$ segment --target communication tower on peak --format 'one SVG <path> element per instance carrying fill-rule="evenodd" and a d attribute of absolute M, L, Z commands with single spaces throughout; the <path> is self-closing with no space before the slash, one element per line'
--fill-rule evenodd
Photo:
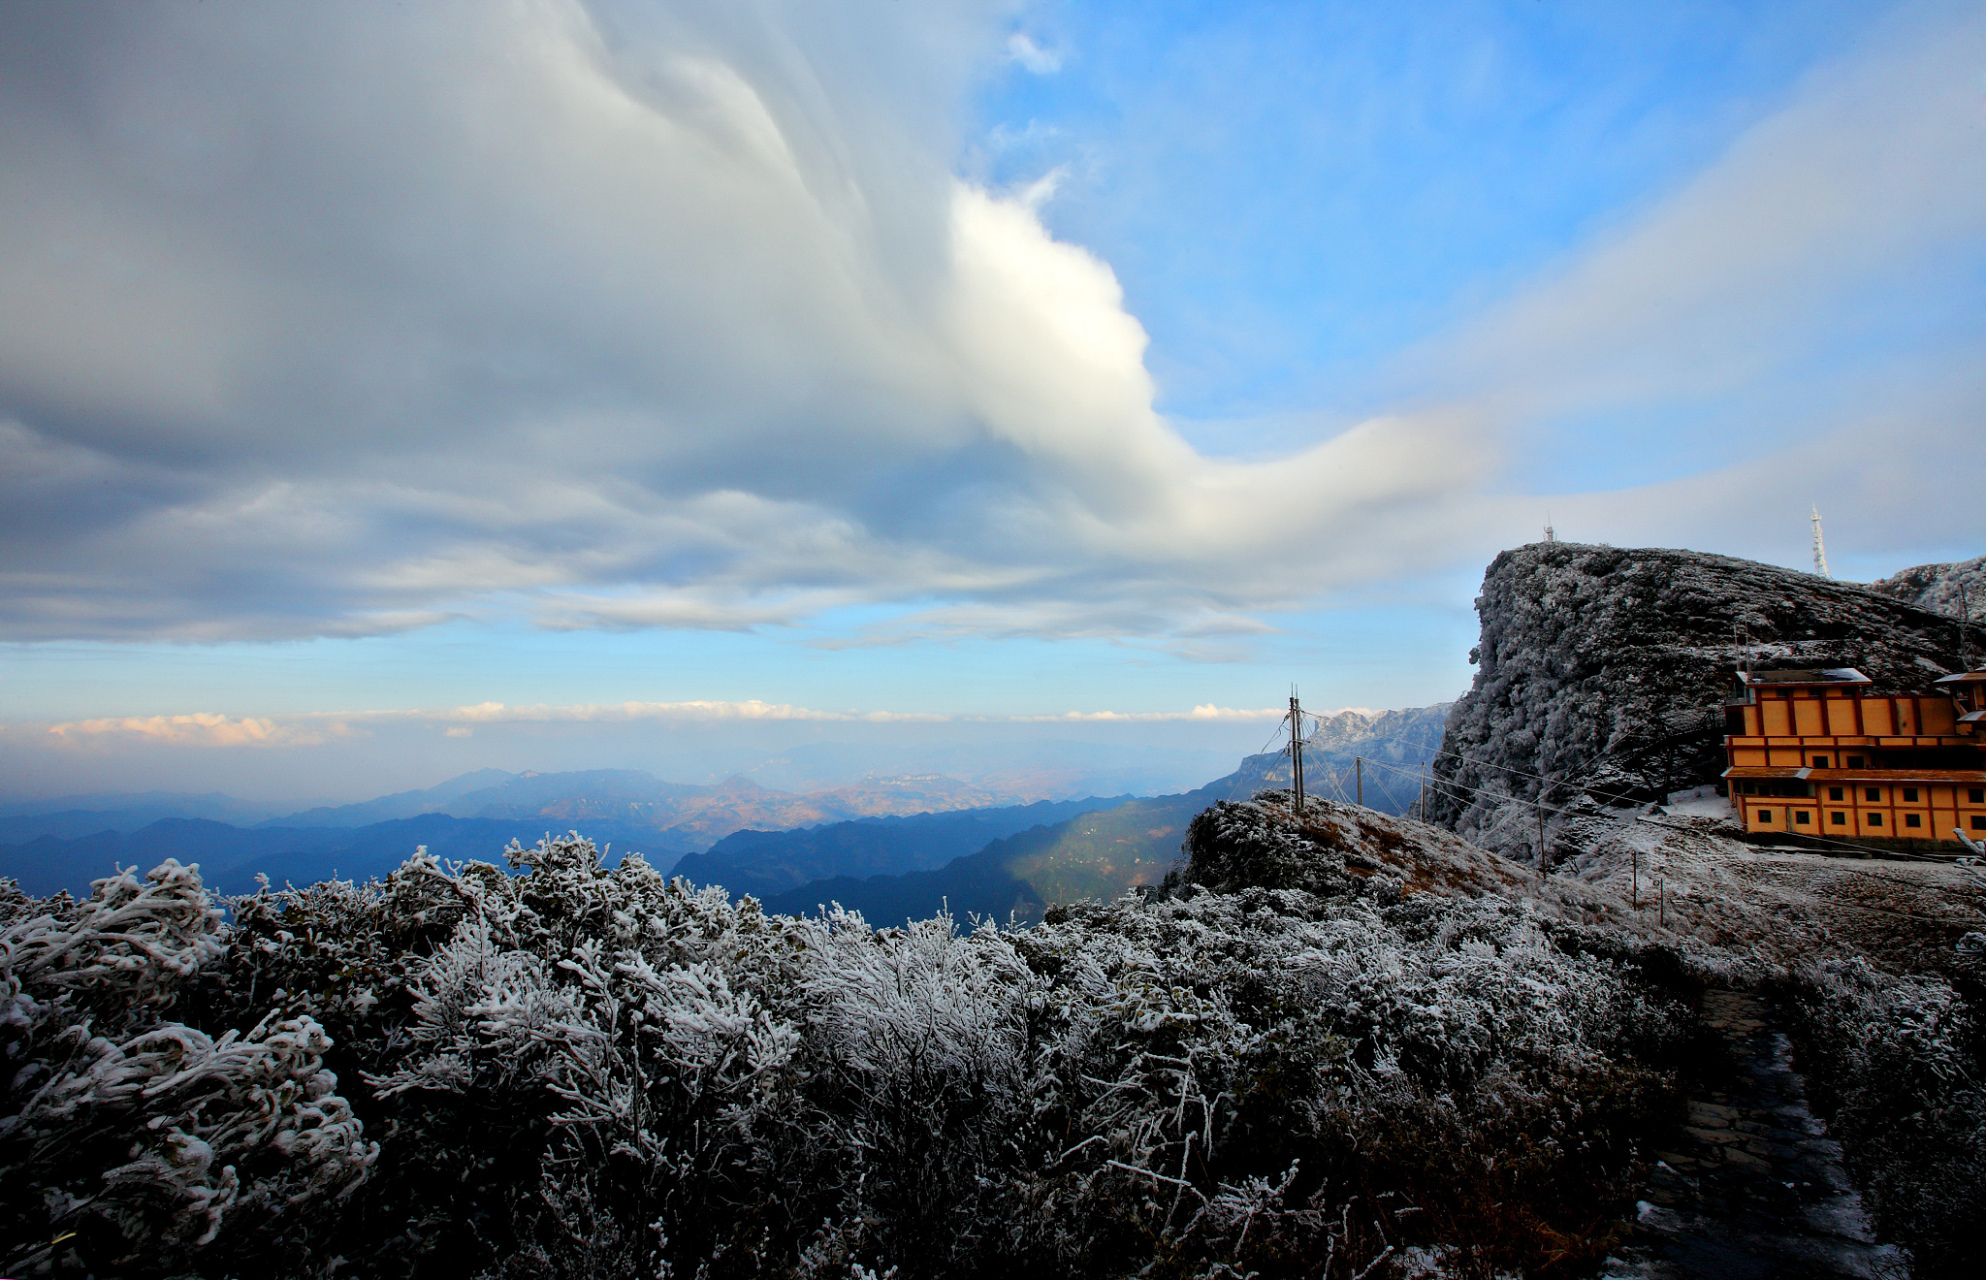
<path fill-rule="evenodd" d="M 1823 578 L 1831 578 L 1826 562 L 1822 532 L 1822 521 L 1816 505 L 1813 506 L 1811 519 L 1813 534 L 1814 573 Z"/>

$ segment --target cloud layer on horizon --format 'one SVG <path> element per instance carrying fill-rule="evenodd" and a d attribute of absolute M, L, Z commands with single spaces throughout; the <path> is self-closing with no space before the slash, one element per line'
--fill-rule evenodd
<path fill-rule="evenodd" d="M 1823 68 L 1697 179 L 1568 253 L 1558 269 L 1403 358 L 1398 408 L 1270 461 L 1198 453 L 1159 414 L 1140 327 L 1109 264 L 1046 233 L 1033 200 L 960 182 L 948 164 L 973 78 L 1008 61 L 1050 75 L 1063 61 L 1012 28 L 1005 4 L 863 5 L 854 13 L 768 3 L 702 8 L 520 0 L 501 5 L 22 7 L 0 20 L 0 454 L 6 567 L 0 570 L 0 638 L 228 640 L 393 633 L 461 616 L 524 615 L 551 629 L 793 627 L 838 610 L 880 613 L 850 644 L 965 635 L 1244 637 L 1340 588 L 1481 557 L 1540 505 L 1522 463 L 1613 414 L 1676 404 L 1779 419 L 1662 482 L 1605 494 L 1553 489 L 1554 510 L 1629 537 L 1747 528 L 1742 492 L 1827 489 L 1891 518 L 1923 543 L 1974 535 L 1964 513 L 1980 484 L 1976 306 L 1943 318 L 1925 301 L 1986 264 L 1986 142 L 1975 75 L 1986 62 L 1986 16 L 1943 4 L 1908 7 L 1850 62 Z M 1801 388 L 1843 365 L 1824 408 L 1812 409 Z M 188 722 L 160 734 L 254 733 Z"/>
<path fill-rule="evenodd" d="M 1205 703 L 1186 711 L 1130 712 L 1109 710 L 991 716 L 911 712 L 826 710 L 781 703 L 699 700 L 675 702 L 511 706 L 493 702 L 449 708 L 231 716 L 219 713 L 100 717 L 49 724 L 0 724 L 0 741 L 47 750 L 129 747 L 274 748 L 319 746 L 330 740 L 366 736 L 376 725 L 439 727 L 447 737 L 470 737 L 477 726 L 505 724 L 583 724 L 652 722 L 705 725 L 732 722 L 791 722 L 882 725 L 969 723 L 977 724 L 1064 725 L 1267 722 L 1285 717 L 1285 708 L 1229 708 Z"/>

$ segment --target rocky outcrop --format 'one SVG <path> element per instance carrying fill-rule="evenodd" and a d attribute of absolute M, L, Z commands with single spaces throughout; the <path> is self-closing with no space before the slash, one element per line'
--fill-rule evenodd
<path fill-rule="evenodd" d="M 1432 824 L 1377 813 L 1371 808 L 1307 797 L 1298 821 L 1291 791 L 1266 791 L 1247 802 L 1219 802 L 1200 813 L 1188 828 L 1182 865 L 1165 880 L 1171 892 L 1198 885 L 1223 894 L 1249 890 L 1298 891 L 1322 898 L 1357 896 L 1388 902 L 1416 893 L 1472 898 L 1492 894 L 1531 899 L 1578 914 L 1615 909 L 1575 882 L 1542 876 L 1510 860 L 1485 851 Z"/>
<path fill-rule="evenodd" d="M 1917 606 L 1956 617 L 1967 616 L 1976 624 L 1986 616 L 1986 555 L 1963 561 L 1915 566 L 1869 584 L 1871 590 Z M 1976 650 L 1978 642 L 1976 635 L 1971 638 Z"/>
<path fill-rule="evenodd" d="M 1628 549 L 1550 542 L 1504 552 L 1489 566 L 1477 607 L 1482 625 L 1475 681 L 1449 715 L 1427 814 L 1476 844 L 1535 861 L 1540 842 L 1537 801 L 1561 808 L 1585 795 L 1608 804 L 1651 799 L 1714 778 L 1722 767 L 1720 707 L 1741 660 L 1756 666 L 1857 666 L 1883 690 L 1915 690 L 1960 666 L 1958 621 L 1865 587 L 1748 561 L 1682 550 Z M 1548 813 L 1542 844 L 1549 848 L 1555 823 Z"/>

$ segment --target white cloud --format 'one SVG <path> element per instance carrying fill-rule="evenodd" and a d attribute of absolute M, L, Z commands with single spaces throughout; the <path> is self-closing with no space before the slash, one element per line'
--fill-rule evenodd
<path fill-rule="evenodd" d="M 822 13 L 521 0 L 510 5 L 15 7 L 0 22 L 0 431 L 7 557 L 0 571 L 0 636 L 210 639 L 386 633 L 468 615 L 522 614 L 549 628 L 796 626 L 839 608 L 884 606 L 890 618 L 853 643 L 968 634 L 1171 637 L 1187 656 L 1234 656 L 1193 637 L 1245 634 L 1333 589 L 1468 558 L 1507 539 L 1511 457 L 1538 419 L 1719 392 L 1823 349 L 1854 290 L 1938 263 L 1986 227 L 1975 87 L 1983 20 L 1934 7 L 1849 64 L 1823 71 L 1709 171 L 1421 356 L 1415 401 L 1279 460 L 1202 457 L 1157 413 L 1144 333 L 1108 264 L 1045 231 L 1037 191 L 1003 195 L 958 182 L 943 164 L 971 69 L 1004 55 L 1045 73 L 1058 55 L 1002 28 L 1002 7 L 875 4 Z"/>
<path fill-rule="evenodd" d="M 341 720 L 316 716 L 301 720 L 267 717 L 230 717 L 216 712 L 164 716 L 100 718 L 50 725 L 46 731 L 62 744 L 87 744 L 114 739 L 133 740 L 170 746 L 221 747 L 291 747 L 319 745 L 330 738 L 352 736 L 353 731 Z"/>
<path fill-rule="evenodd" d="M 366 735 L 368 725 L 405 724 L 441 725 L 445 738 L 470 738 L 477 727 L 500 724 L 582 724 L 651 722 L 698 725 L 746 722 L 803 722 L 884 725 L 957 723 L 1026 724 L 1250 722 L 1280 718 L 1283 708 L 1237 709 L 1207 704 L 1168 712 L 1078 711 L 1044 715 L 982 716 L 875 710 L 827 710 L 763 701 L 696 700 L 692 701 L 513 706 L 492 702 L 456 707 L 237 717 L 216 713 L 95 718 L 40 726 L 15 724 L 0 727 L 12 737 L 40 732 L 57 747 L 92 747 L 117 743 L 183 747 L 285 748 L 320 745 L 332 739 Z"/>
<path fill-rule="evenodd" d="M 1059 51 L 1044 49 L 1030 36 L 1022 32 L 1016 32 L 1010 35 L 1006 43 L 1006 48 L 1009 59 L 1035 75 L 1048 75 L 1060 70 L 1063 64 L 1063 56 Z"/>

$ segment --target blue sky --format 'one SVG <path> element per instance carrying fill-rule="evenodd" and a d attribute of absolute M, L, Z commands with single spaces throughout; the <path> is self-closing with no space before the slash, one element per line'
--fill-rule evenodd
<path fill-rule="evenodd" d="M 426 784 L 477 764 L 718 768 L 840 724 L 858 771 L 891 735 L 980 737 L 1015 757 L 1015 724 L 1107 753 L 1239 751 L 1294 680 L 1319 707 L 1425 705 L 1466 688 L 1474 587 L 1494 551 L 1535 538 L 1548 510 L 1562 537 L 1806 562 L 1807 506 L 1821 505 L 1837 575 L 1868 579 L 1914 563 L 1977 554 L 1986 262 L 1986 18 L 1965 4 L 896 5 L 524 2 L 509 7 L 237 4 L 15 8 L 0 20 L 0 491 L 0 761 L 25 791 L 166 785 L 331 797 Z"/>

